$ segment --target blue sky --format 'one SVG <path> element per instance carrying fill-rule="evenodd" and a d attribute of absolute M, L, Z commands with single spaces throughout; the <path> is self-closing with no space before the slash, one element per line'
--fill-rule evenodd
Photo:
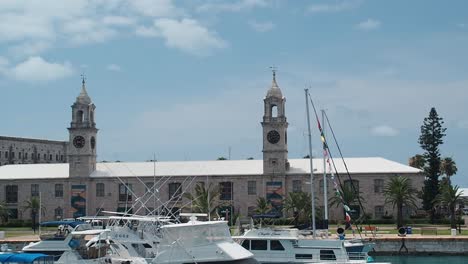
<path fill-rule="evenodd" d="M 99 160 L 141 161 L 151 159 L 155 153 L 157 160 L 210 160 L 227 155 L 231 148 L 231 159 L 261 158 L 263 99 L 271 83 L 270 65 L 278 66 L 278 83 L 287 99 L 286 112 L 289 123 L 289 158 L 299 158 L 307 153 L 304 88 L 309 87 L 317 107 L 327 111 L 345 156 L 354 157 L 379 156 L 404 163 L 413 155 L 422 152 L 417 142 L 422 122 L 433 105 L 445 121 L 447 133 L 441 155 L 451 157 L 457 162 L 459 170 L 453 181 L 468 187 L 467 142 L 468 52 L 468 3 L 464 1 L 285 1 L 249 0 L 215 1 L 121 0 L 44 0 L 40 1 L 2 0 L 0 6 L 0 87 L 2 98 L 2 135 L 67 140 L 67 129 L 71 116 L 70 107 L 80 90 L 80 75 L 85 72 L 88 92 L 97 106 L 98 146 Z M 313 146 L 319 146 L 318 134 L 315 130 Z"/>

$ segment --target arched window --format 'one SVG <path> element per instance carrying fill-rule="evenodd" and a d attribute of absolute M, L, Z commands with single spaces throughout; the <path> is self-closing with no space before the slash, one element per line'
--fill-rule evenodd
<path fill-rule="evenodd" d="M 94 111 L 90 111 L 90 120 L 93 124 L 94 122 Z"/>
<path fill-rule="evenodd" d="M 276 105 L 272 105 L 271 110 L 271 116 L 273 117 L 277 117 L 278 115 L 278 107 Z"/>
<path fill-rule="evenodd" d="M 77 122 L 82 123 L 84 120 L 84 115 L 82 110 L 78 110 L 80 111 L 77 111 L 77 115 L 76 118 Z"/>

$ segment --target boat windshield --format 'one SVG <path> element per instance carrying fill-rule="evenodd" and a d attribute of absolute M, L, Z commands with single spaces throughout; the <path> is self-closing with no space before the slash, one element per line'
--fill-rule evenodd
<path fill-rule="evenodd" d="M 229 232 L 229 228 L 225 224 L 221 225 L 212 225 L 198 225 L 179 227 L 175 228 L 171 228 L 165 231 L 164 237 L 169 240 L 172 241 L 178 240 L 186 246 L 194 247 L 199 246 L 215 243 L 226 241 L 231 243 L 232 239 Z"/>

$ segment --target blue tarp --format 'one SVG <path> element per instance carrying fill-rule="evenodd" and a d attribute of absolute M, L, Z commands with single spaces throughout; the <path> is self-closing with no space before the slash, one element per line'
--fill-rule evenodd
<path fill-rule="evenodd" d="M 31 263 L 38 259 L 45 258 L 49 258 L 49 256 L 44 254 L 36 253 L 11 253 L 6 254 L 0 254 L 0 262 L 3 263 L 8 263 L 12 262 L 21 263 Z"/>
<path fill-rule="evenodd" d="M 40 223 L 41 226 L 50 227 L 58 226 L 63 225 L 68 225 L 74 228 L 75 227 L 80 224 L 85 224 L 85 222 L 81 221 L 47 221 L 49 222 L 44 222 Z"/>

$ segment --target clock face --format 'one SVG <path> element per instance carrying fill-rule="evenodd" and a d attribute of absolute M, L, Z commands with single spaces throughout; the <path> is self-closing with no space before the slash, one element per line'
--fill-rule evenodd
<path fill-rule="evenodd" d="M 271 144 L 275 144 L 279 142 L 280 138 L 280 136 L 279 132 L 275 130 L 270 130 L 272 131 L 269 131 L 267 135 L 267 139 Z"/>
<path fill-rule="evenodd" d="M 81 136 L 76 136 L 73 140 L 73 145 L 77 148 L 83 148 L 85 144 L 85 138 Z"/>
<path fill-rule="evenodd" d="M 95 137 L 91 137 L 90 144 L 91 144 L 91 148 L 94 149 L 95 147 L 96 142 Z"/>

